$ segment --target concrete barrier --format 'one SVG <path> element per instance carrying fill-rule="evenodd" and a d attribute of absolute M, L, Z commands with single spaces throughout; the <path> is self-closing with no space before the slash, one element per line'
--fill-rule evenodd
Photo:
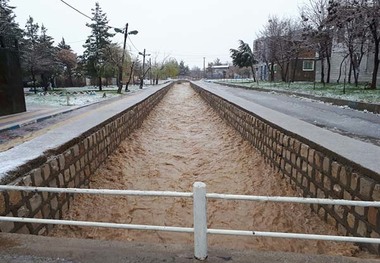
<path fill-rule="evenodd" d="M 296 187 L 304 197 L 329 198 L 366 201 L 371 200 L 380 201 L 380 169 L 379 164 L 380 148 L 376 146 L 336 134 L 299 120 L 242 99 L 215 89 L 209 88 L 201 82 L 191 82 L 192 86 L 211 107 L 246 139 L 252 143 L 261 153 L 269 164 L 277 168 L 290 183 Z M 326 221 L 333 225 L 344 235 L 379 238 L 380 234 L 380 214 L 378 208 L 369 208 L 323 205 L 311 205 L 313 211 Z M 379 246 L 368 245 L 372 252 L 380 253 Z"/>

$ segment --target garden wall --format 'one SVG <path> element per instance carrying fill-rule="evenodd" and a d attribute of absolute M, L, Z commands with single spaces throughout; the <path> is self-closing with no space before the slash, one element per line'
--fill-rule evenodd
<path fill-rule="evenodd" d="M 32 160 L 24 164 L 15 170 L 17 175 L 9 176 L 12 178 L 17 177 L 10 184 L 26 186 L 57 187 L 67 187 L 71 188 L 88 187 L 91 176 L 105 160 L 119 145 L 133 131 L 141 125 L 143 121 L 153 108 L 162 98 L 173 84 L 166 86 L 128 108 L 97 126 L 83 133 L 80 137 L 68 142 L 54 150 L 51 150 L 43 156 Z M 40 193 L 13 191 L 1 191 L 0 196 L 0 215 L 5 216 L 52 219 L 60 219 L 69 208 L 73 198 L 73 194 Z M 0 232 L 7 232 L 29 234 L 43 234 L 49 231 L 54 225 L 5 222 L 0 222 Z"/>
<path fill-rule="evenodd" d="M 219 92 L 203 87 L 198 83 L 192 83 L 192 87 L 198 92 L 205 101 L 217 111 L 219 115 L 237 130 L 240 134 L 257 148 L 271 165 L 277 167 L 284 177 L 301 192 L 304 197 L 327 198 L 355 200 L 373 200 L 380 201 L 380 177 L 378 164 L 379 160 L 379 148 L 360 142 L 354 142 L 350 139 L 318 128 L 308 124 L 304 124 L 299 121 L 276 112 L 271 113 L 273 117 L 288 125 L 289 129 L 282 128 L 279 121 L 271 122 L 269 113 L 264 119 L 260 114 L 260 110 L 269 112 L 269 109 L 260 108 L 255 112 L 249 109 L 243 101 L 234 100 Z M 312 205 L 313 211 L 326 221 L 335 226 L 344 235 L 380 238 L 380 216 L 378 208 L 371 208 L 324 205 Z M 337 153 L 334 148 L 339 146 L 342 139 L 342 152 L 350 151 L 355 152 L 365 158 L 366 152 L 374 150 L 372 161 L 367 159 L 377 170 L 368 167 L 364 164 Z M 301 134 L 309 135 L 313 133 L 319 134 L 314 141 Z M 379 246 L 368 245 L 371 251 L 380 253 Z M 324 141 L 320 145 L 318 141 Z M 337 140 L 335 136 L 340 136 Z M 334 143 L 325 143 L 329 141 Z"/>

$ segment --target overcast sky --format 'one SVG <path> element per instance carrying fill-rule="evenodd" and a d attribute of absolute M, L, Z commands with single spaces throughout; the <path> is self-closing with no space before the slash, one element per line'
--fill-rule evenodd
<path fill-rule="evenodd" d="M 92 0 L 64 0 L 92 18 L 91 9 L 95 7 L 95 2 L 99 2 L 101 8 L 107 15 L 110 26 L 123 28 L 128 21 L 130 30 L 138 30 L 139 34 L 130 36 L 134 46 L 128 41 L 130 51 L 135 55 L 145 48 L 152 57 L 160 60 L 166 56 L 175 57 L 178 61 L 183 60 L 191 67 L 196 66 L 203 68 L 203 57 L 206 57 L 206 64 L 218 58 L 223 62 L 230 61 L 229 48 L 237 48 L 239 39 L 252 43 L 268 20 L 269 15 L 276 15 L 280 17 L 298 17 L 300 6 L 309 0 L 265 0 L 261 1 L 249 0 L 190 0 L 186 1 L 176 0 L 100 0 L 96 1 Z M 38 24 L 44 24 L 49 34 L 58 42 L 64 37 L 66 41 L 78 55 L 82 54 L 84 42 L 90 33 L 90 29 L 85 24 L 91 20 L 71 9 L 59 0 L 10 0 L 10 5 L 15 6 L 16 20 L 23 29 L 27 19 L 31 15 Z M 114 41 L 122 44 L 123 38 L 122 33 L 114 37 Z"/>

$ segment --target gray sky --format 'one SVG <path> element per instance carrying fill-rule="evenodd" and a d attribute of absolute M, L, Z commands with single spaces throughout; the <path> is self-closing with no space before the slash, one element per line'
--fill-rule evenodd
<path fill-rule="evenodd" d="M 163 57 L 170 56 L 175 58 L 179 61 L 184 60 L 187 65 L 203 68 L 203 57 L 206 57 L 206 64 L 218 58 L 223 62 L 230 61 L 229 48 L 237 48 L 239 39 L 251 43 L 266 23 L 270 15 L 276 15 L 280 17 L 299 17 L 298 7 L 309 0 L 266 0 L 262 1 L 248 0 L 191 0 L 187 1 L 173 0 L 98 0 L 101 8 L 107 15 L 110 26 L 123 28 L 128 21 L 130 30 L 138 30 L 139 34 L 130 37 L 135 47 L 128 41 L 129 48 L 133 55 L 137 55 L 136 47 L 140 52 L 145 48 L 151 54 L 153 59 L 162 60 Z M 44 24 L 51 36 L 58 42 L 64 37 L 67 43 L 71 45 L 74 51 L 79 54 L 83 53 L 83 44 L 90 32 L 89 28 L 84 25 L 90 20 L 71 9 L 59 0 L 10 0 L 10 5 L 15 6 L 16 20 L 23 29 L 30 14 L 39 25 Z M 95 7 L 95 0 L 64 0 L 92 18 L 91 9 Z M 123 38 L 122 34 L 117 34 L 114 38 L 115 42 L 122 44 Z"/>

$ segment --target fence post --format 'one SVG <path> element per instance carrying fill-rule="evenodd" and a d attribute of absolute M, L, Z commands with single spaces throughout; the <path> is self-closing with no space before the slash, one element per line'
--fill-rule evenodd
<path fill-rule="evenodd" d="M 199 182 L 195 182 L 193 185 L 193 204 L 194 226 L 194 255 L 196 259 L 201 260 L 205 260 L 207 257 L 207 215 L 206 192 L 206 184 Z"/>

